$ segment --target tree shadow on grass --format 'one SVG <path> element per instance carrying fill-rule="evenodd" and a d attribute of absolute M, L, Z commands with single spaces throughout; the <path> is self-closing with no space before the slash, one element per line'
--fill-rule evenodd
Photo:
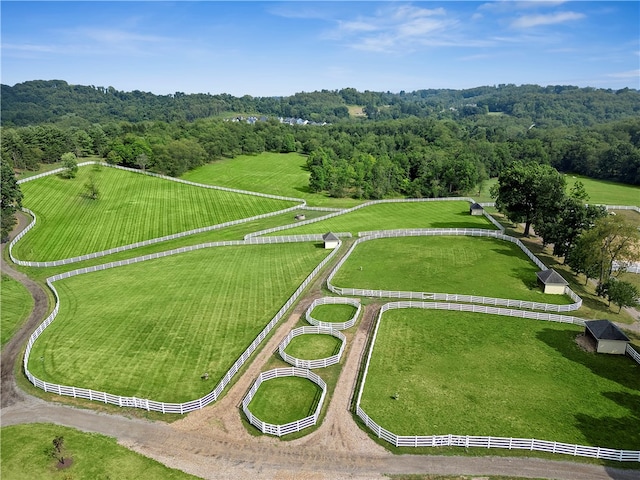
<path fill-rule="evenodd" d="M 630 390 L 640 391 L 640 366 L 632 359 L 625 355 L 619 355 L 601 354 L 583 351 L 574 341 L 578 333 L 573 329 L 566 328 L 561 330 L 551 329 L 542 329 L 537 335 L 538 339 L 556 350 L 569 360 L 583 367 L 590 369 L 592 373 L 613 382 L 617 383 Z M 635 413 L 640 415 L 640 402 L 638 402 Z"/>
<path fill-rule="evenodd" d="M 627 410 L 629 414 L 622 417 L 604 416 L 598 417 L 582 414 L 575 415 L 576 426 L 583 434 L 590 445 L 616 449 L 640 451 L 640 404 L 640 395 L 626 392 L 603 392 L 603 396 Z"/>
<path fill-rule="evenodd" d="M 607 403 L 612 402 L 616 404 L 626 412 L 623 416 L 606 415 L 606 409 L 604 416 L 594 416 L 576 412 L 574 416 L 575 427 L 580 430 L 586 439 L 588 445 L 625 450 L 640 450 L 640 381 L 640 366 L 627 356 L 601 354 L 583 351 L 575 343 L 576 330 L 566 329 L 558 330 L 544 329 L 537 334 L 537 338 L 556 350 L 569 360 L 576 363 L 575 368 L 586 367 L 594 374 L 620 385 L 629 391 L 611 391 L 594 393 L 594 401 L 601 403 L 606 407 Z M 599 395 L 607 400 L 596 400 L 595 395 Z"/>

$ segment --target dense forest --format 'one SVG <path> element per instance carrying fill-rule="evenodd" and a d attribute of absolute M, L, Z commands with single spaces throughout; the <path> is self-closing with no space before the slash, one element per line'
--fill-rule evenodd
<path fill-rule="evenodd" d="M 548 127 L 579 125 L 586 126 L 640 115 L 640 92 L 626 88 L 618 91 L 570 86 L 505 85 L 487 86 L 463 90 L 433 89 L 410 92 L 359 92 L 352 88 L 329 91 L 303 92 L 284 97 L 252 97 L 247 95 L 240 98 L 225 94 L 186 94 L 179 92 L 168 95 L 157 95 L 141 91 L 123 92 L 110 87 L 71 85 L 61 80 L 31 81 L 9 86 L 1 85 L 3 126 L 22 126 L 63 121 L 67 117 L 77 117 L 90 123 L 158 121 L 168 122 L 191 121 L 236 113 L 264 115 L 275 117 L 296 117 L 317 122 L 334 122 L 349 118 L 349 105 L 362 106 L 366 117 L 373 120 L 385 120 L 411 117 L 454 118 L 500 113 Z"/>
<path fill-rule="evenodd" d="M 392 195 L 431 197 L 472 193 L 485 178 L 494 177 L 514 161 L 550 165 L 561 171 L 640 185 L 640 92 L 628 89 L 617 91 L 563 87 L 511 86 L 485 87 L 469 90 L 428 90 L 398 94 L 355 91 L 351 89 L 305 93 L 279 98 L 234 97 L 227 95 L 182 95 L 159 96 L 141 92 L 119 92 L 113 89 L 70 85 L 61 81 L 33 81 L 11 87 L 2 85 L 2 159 L 17 169 L 37 169 L 39 163 L 57 163 L 65 152 L 73 152 L 79 159 L 96 154 L 111 163 L 176 175 L 215 159 L 264 152 L 299 152 L 306 155 L 311 174 L 310 189 L 340 196 L 377 199 Z M 327 124 L 290 124 L 278 119 L 291 116 Z M 260 122 L 237 121 L 240 116 L 261 115 Z M 365 115 L 351 116 L 348 106 L 359 105 Z"/>

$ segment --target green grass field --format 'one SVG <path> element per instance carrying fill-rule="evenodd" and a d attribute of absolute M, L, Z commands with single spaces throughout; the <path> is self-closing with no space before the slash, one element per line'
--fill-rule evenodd
<path fill-rule="evenodd" d="M 367 206 L 349 213 L 306 225 L 296 227 L 279 232 L 275 232 L 269 235 L 290 235 L 311 233 L 342 232 L 350 232 L 354 235 L 362 231 L 398 229 L 409 228 L 474 228 L 495 229 L 494 225 L 489 222 L 484 216 L 470 216 L 469 211 L 469 203 L 464 201 L 438 201 L 434 202 L 384 203 Z"/>
<path fill-rule="evenodd" d="M 92 433 L 87 433 L 71 428 L 48 424 L 24 424 L 26 425 L 6 426 L 0 430 L 0 477 L 6 480 L 58 480 L 68 479 L 79 480 L 114 479 L 129 480 L 146 479 L 169 480 L 185 480 L 198 478 L 175 469 L 171 469 L 151 459 L 120 446 L 114 438 Z M 57 469 L 58 461 L 50 453 L 53 446 L 53 439 L 60 436 L 64 439 L 64 451 L 71 466 L 64 469 Z"/>
<path fill-rule="evenodd" d="M 637 427 L 640 416 L 640 366 L 627 356 L 599 355 L 581 350 L 574 339 L 583 329 L 571 325 L 470 313 L 412 309 L 385 312 L 378 332 L 361 403 L 368 415 L 383 427 L 399 435 L 449 434 L 527 438 L 631 450 L 640 450 L 640 431 Z"/>
<path fill-rule="evenodd" d="M 326 256 L 327 251 L 310 243 L 211 248 L 65 279 L 55 283 L 61 298 L 60 315 L 35 343 L 28 367 L 34 375 L 49 382 L 168 402 L 183 402 L 201 397 L 210 391 L 315 266 Z M 209 372 L 209 380 L 203 381 L 200 376 Z"/>
<path fill-rule="evenodd" d="M 249 410 L 257 417 L 264 422 L 279 425 L 285 424 L 311 416 L 317 407 L 322 390 L 317 384 L 305 378 L 295 377 L 282 377 L 264 381 L 260 386 L 249 405 Z"/>
<path fill-rule="evenodd" d="M 103 167 L 97 172 L 91 167 L 82 167 L 75 179 L 67 180 L 53 175 L 20 185 L 24 195 L 23 205 L 35 212 L 38 224 L 16 246 L 13 253 L 19 258 L 25 260 L 55 260 L 103 250 L 140 241 L 256 215 L 293 206 L 293 202 L 283 201 L 196 187 L 134 173 Z M 90 175 L 95 175 L 99 186 L 100 196 L 98 200 L 84 198 L 85 184 Z"/>
<path fill-rule="evenodd" d="M 309 188 L 309 172 L 306 167 L 306 157 L 296 153 L 283 154 L 279 153 L 262 153 L 254 156 L 245 155 L 230 159 L 219 160 L 185 173 L 181 178 L 200 183 L 224 186 L 252 191 L 296 198 L 305 198 L 310 206 L 327 206 L 340 208 L 353 206 L 363 202 L 348 198 L 331 198 L 324 194 L 310 193 Z"/>
<path fill-rule="evenodd" d="M 585 189 L 589 196 L 588 203 L 594 204 L 640 206 L 640 187 L 580 176 L 565 174 L 567 189 L 567 193 L 578 180 L 584 184 Z M 497 178 L 493 178 L 483 183 L 480 195 L 471 195 L 477 202 L 491 202 L 494 200 L 489 193 L 489 188 L 497 182 Z"/>
<path fill-rule="evenodd" d="M 0 304 L 0 346 L 4 346 L 7 342 L 20 327 L 24 321 L 29 315 L 34 305 L 33 298 L 27 289 L 20 283 L 8 276 L 3 274 L 1 277 Z"/>
<path fill-rule="evenodd" d="M 311 316 L 315 319 L 324 322 L 343 323 L 349 321 L 355 315 L 357 308 L 351 305 L 345 304 L 325 304 L 316 306 L 311 313 Z"/>
<path fill-rule="evenodd" d="M 559 304 L 568 304 L 572 301 L 563 295 L 545 295 L 537 284 L 536 272 L 540 269 L 513 243 L 491 238 L 458 236 L 437 236 L 433 237 L 408 237 L 371 240 L 359 244 L 335 276 L 332 282 L 335 286 L 352 288 L 461 294 Z"/>
<path fill-rule="evenodd" d="M 338 353 L 342 344 L 341 340 L 329 334 L 304 334 L 293 338 L 285 350 L 286 353 L 296 358 L 303 360 L 311 360 L 327 358 Z"/>

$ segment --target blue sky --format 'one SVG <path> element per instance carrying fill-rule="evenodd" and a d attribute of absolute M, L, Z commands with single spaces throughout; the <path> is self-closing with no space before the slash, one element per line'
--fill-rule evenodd
<path fill-rule="evenodd" d="M 505 83 L 551 85 L 573 85 L 603 88 L 640 88 L 640 2 L 508 1 L 489 2 L 321 1 L 131 2 L 1 1 L 1 82 L 9 85 L 35 79 L 60 79 L 79 85 L 111 86 L 122 91 L 139 90 L 162 94 L 178 92 L 265 96 L 290 95 L 297 92 L 350 87 L 363 90 L 399 92 L 430 88 L 464 88 Z"/>

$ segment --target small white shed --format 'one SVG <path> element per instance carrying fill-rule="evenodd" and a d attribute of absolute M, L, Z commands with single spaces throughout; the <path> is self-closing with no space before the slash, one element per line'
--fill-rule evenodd
<path fill-rule="evenodd" d="M 626 347 L 630 340 L 616 325 L 608 320 L 593 320 L 589 321 L 585 321 L 585 334 L 595 340 L 596 346 L 597 353 L 619 354 L 624 355 L 626 351 Z"/>
<path fill-rule="evenodd" d="M 474 203 L 470 205 L 470 214 L 474 216 L 483 215 L 484 211 L 483 207 L 478 203 Z"/>
<path fill-rule="evenodd" d="M 536 274 L 539 282 L 543 287 L 544 293 L 551 294 L 564 294 L 566 285 L 568 287 L 568 282 L 559 274 L 555 270 L 551 269 L 546 269 L 548 270 L 541 271 Z"/>
<path fill-rule="evenodd" d="M 339 244 L 339 238 L 333 233 L 332 232 L 328 232 L 322 236 L 322 238 L 324 242 L 324 248 L 327 249 L 332 249 L 336 248 Z"/>

